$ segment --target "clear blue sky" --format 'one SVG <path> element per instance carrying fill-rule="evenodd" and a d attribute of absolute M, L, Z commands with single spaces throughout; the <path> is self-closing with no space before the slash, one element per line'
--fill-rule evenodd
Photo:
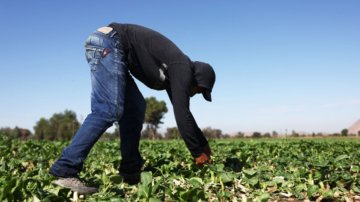
<path fill-rule="evenodd" d="M 79 120 L 86 117 L 90 112 L 90 71 L 84 55 L 84 42 L 94 30 L 113 22 L 138 24 L 155 30 L 163 34 L 173 41 L 190 59 L 207 62 L 213 66 L 217 76 L 212 95 L 213 102 L 206 102 L 199 94 L 191 99 L 191 109 L 200 128 L 209 126 L 220 129 L 225 133 L 253 131 L 269 132 L 276 130 L 284 133 L 285 129 L 310 132 L 337 132 L 348 127 L 360 118 L 360 1 L 356 0 L 351 1 L 325 0 L 313 1 L 307 0 L 289 1 L 262 1 L 0 1 L 1 38 L 0 62 L 0 127 L 19 127 L 31 129 L 41 117 L 50 118 L 53 114 L 69 109 L 76 112 Z M 165 91 L 154 91 L 137 82 L 144 97 L 154 96 L 159 100 L 164 100 L 168 105 L 169 110 L 159 131 L 164 132 L 166 127 L 176 126 L 173 109 Z"/>

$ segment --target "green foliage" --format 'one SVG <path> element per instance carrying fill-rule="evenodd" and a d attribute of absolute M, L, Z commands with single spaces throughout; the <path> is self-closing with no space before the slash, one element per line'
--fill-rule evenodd
<path fill-rule="evenodd" d="M 151 140 L 161 140 L 163 139 L 162 135 L 155 130 L 155 134 L 154 139 L 153 138 L 152 130 L 149 126 L 148 124 L 145 129 L 146 130 L 142 130 L 141 135 L 141 139 Z"/>
<path fill-rule="evenodd" d="M 178 139 L 176 140 L 182 139 L 181 134 L 180 135 L 179 131 L 177 127 L 173 127 L 171 128 L 167 128 L 167 131 L 165 133 L 165 139 L 169 139 L 167 140 L 174 139 Z"/>
<path fill-rule="evenodd" d="M 226 134 L 222 135 L 223 140 L 224 139 L 228 139 L 232 137 L 228 134 Z"/>
<path fill-rule="evenodd" d="M 235 138 L 244 138 L 244 133 L 240 132 L 238 132 L 235 136 Z"/>
<path fill-rule="evenodd" d="M 271 137 L 270 133 L 266 133 L 262 136 L 265 138 L 270 138 Z"/>
<path fill-rule="evenodd" d="M 48 136 L 50 135 L 50 123 L 47 119 L 43 118 L 41 118 L 36 124 L 36 126 L 34 126 L 35 134 L 36 139 L 39 140 L 45 139 L 48 140 L 52 140 L 52 137 Z"/>
<path fill-rule="evenodd" d="M 358 140 L 346 141 L 280 140 L 275 141 L 260 139 L 247 141 L 233 140 L 210 140 L 209 143 L 213 153 L 211 166 L 207 164 L 202 168 L 198 168 L 183 141 L 141 141 L 139 150 L 144 158 L 144 171 L 141 175 L 141 183 L 132 187 L 124 182 L 123 178 L 116 173 L 121 161 L 120 145 L 119 141 L 106 142 L 100 141 L 96 143 L 85 162 L 83 171 L 79 173 L 79 177 L 89 186 L 98 187 L 100 192 L 92 195 L 86 195 L 81 201 L 235 201 L 243 201 L 243 197 L 248 201 L 284 200 L 285 196 L 301 200 L 308 199 L 314 202 L 318 196 L 334 198 L 335 193 L 339 194 L 337 200 L 341 201 L 353 191 L 357 196 L 360 192 L 360 150 L 360 144 Z M 35 197 L 41 201 L 70 201 L 71 193 L 70 189 L 60 187 L 51 182 L 57 178 L 48 174 L 48 170 L 61 155 L 62 150 L 69 145 L 70 141 L 31 141 L 21 142 L 2 134 L 0 138 L 0 201 L 33 201 Z"/>
<path fill-rule="evenodd" d="M 252 135 L 253 138 L 261 138 L 261 133 L 259 132 L 254 132 Z"/>
<path fill-rule="evenodd" d="M 291 137 L 299 137 L 300 136 L 298 132 L 297 134 L 293 129 L 292 132 Z"/>
<path fill-rule="evenodd" d="M 13 136 L 12 135 L 12 129 L 9 127 L 4 127 L 0 129 L 0 134 L 3 134 L 9 137 Z"/>
<path fill-rule="evenodd" d="M 118 122 L 114 122 L 115 129 L 114 132 L 110 133 L 112 132 L 106 132 L 101 136 L 100 140 L 111 140 L 109 141 L 115 140 L 119 140 L 120 138 L 120 134 Z"/>
<path fill-rule="evenodd" d="M 70 110 L 65 110 L 64 113 L 56 113 L 48 120 L 44 118 L 42 118 L 38 121 L 34 127 L 35 133 L 35 138 L 38 140 L 43 140 L 43 139 L 52 141 L 55 140 L 68 140 L 72 139 L 73 133 L 73 127 L 75 130 L 75 134 L 79 129 L 80 125 L 78 121 L 76 119 L 76 113 Z"/>
<path fill-rule="evenodd" d="M 341 136 L 348 136 L 348 130 L 347 129 L 343 129 L 341 132 Z"/>
<path fill-rule="evenodd" d="M 27 139 L 31 134 L 31 132 L 27 129 L 20 128 L 17 126 L 13 129 L 9 128 L 11 127 L 6 127 L 0 128 L 0 134 L 3 134 L 11 138 L 17 138 L 22 141 L 28 140 Z"/>
<path fill-rule="evenodd" d="M 157 101 L 155 97 L 151 97 L 149 98 L 145 98 L 146 103 L 147 105 L 146 109 L 144 122 L 149 126 L 152 136 L 153 141 L 155 139 L 156 129 L 157 127 L 158 129 L 158 125 L 164 123 L 160 121 L 164 116 L 164 115 L 168 110 L 164 101 Z"/>
<path fill-rule="evenodd" d="M 219 129 L 212 129 L 211 127 L 207 127 L 207 128 L 202 129 L 202 131 L 205 137 L 208 139 L 212 138 L 213 139 L 219 139 L 222 135 L 222 131 Z"/>

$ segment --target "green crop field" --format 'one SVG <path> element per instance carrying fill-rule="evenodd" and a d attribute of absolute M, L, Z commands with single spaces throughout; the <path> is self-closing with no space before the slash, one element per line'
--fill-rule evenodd
<path fill-rule="evenodd" d="M 0 140 L 0 201 L 140 201 L 261 201 L 275 201 L 296 200 L 319 201 L 324 198 L 330 201 L 355 201 L 360 193 L 360 174 L 358 177 L 360 158 L 360 139 L 267 139 L 253 140 L 249 139 L 233 140 L 210 140 L 209 143 L 214 154 L 211 165 L 207 165 L 200 169 L 194 162 L 183 141 L 141 141 L 140 150 L 144 160 L 144 171 L 142 175 L 140 184 L 133 186 L 123 183 L 121 176 L 117 176 L 117 170 L 121 162 L 120 145 L 119 141 L 104 142 L 100 141 L 94 146 L 84 164 L 84 168 L 79 177 L 89 186 L 98 187 L 100 192 L 96 194 L 81 196 L 77 199 L 70 189 L 60 187 L 52 183 L 56 178 L 48 174 L 49 168 L 61 155 L 61 151 L 71 142 L 65 141 L 50 142 L 46 141 L 31 141 L 22 142 L 2 136 Z"/>

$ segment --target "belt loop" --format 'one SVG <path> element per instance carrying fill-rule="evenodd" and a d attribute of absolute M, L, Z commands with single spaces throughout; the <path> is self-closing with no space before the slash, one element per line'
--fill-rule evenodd
<path fill-rule="evenodd" d="M 117 34 L 115 30 L 114 31 L 111 35 L 110 37 L 112 38 L 116 35 L 114 34 Z"/>

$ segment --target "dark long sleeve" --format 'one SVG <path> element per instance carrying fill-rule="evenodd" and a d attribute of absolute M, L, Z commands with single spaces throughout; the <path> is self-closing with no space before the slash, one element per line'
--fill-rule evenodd
<path fill-rule="evenodd" d="M 202 147 L 208 144 L 208 142 L 206 138 L 203 134 L 203 133 L 199 127 L 198 126 L 191 112 L 190 111 L 193 121 L 194 119 L 194 128 L 196 135 L 197 138 L 199 142 L 199 146 Z M 166 90 L 172 104 L 172 102 L 171 89 L 166 89 Z"/>
<path fill-rule="evenodd" d="M 196 135 L 199 142 L 199 146 L 202 147 L 208 144 L 208 142 L 205 136 L 204 136 L 202 131 L 201 130 L 198 126 L 193 116 L 195 131 Z"/>
<path fill-rule="evenodd" d="M 168 74 L 170 82 L 170 91 L 169 95 L 172 102 L 176 121 L 180 133 L 187 146 L 191 153 L 194 158 L 200 157 L 202 154 L 200 140 L 203 145 L 206 139 L 202 134 L 198 134 L 200 129 L 198 127 L 190 111 L 190 89 L 192 84 L 193 74 L 189 65 L 189 64 L 176 63 L 171 65 L 168 70 Z"/>

